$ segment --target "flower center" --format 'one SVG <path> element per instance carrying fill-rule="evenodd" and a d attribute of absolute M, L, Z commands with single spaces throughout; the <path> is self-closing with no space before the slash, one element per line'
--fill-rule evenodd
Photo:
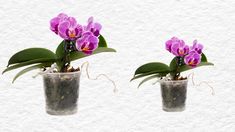
<path fill-rule="evenodd" d="M 195 65 L 195 62 L 193 60 L 189 62 L 189 65 Z"/>
<path fill-rule="evenodd" d="M 75 31 L 69 31 L 69 37 L 71 38 L 75 38 L 76 36 L 76 35 Z"/>
<path fill-rule="evenodd" d="M 182 55 L 184 54 L 184 50 L 180 49 L 179 50 L 179 54 Z"/>
<path fill-rule="evenodd" d="M 86 51 L 90 50 L 89 49 L 88 47 L 85 47 L 81 50 Z"/>

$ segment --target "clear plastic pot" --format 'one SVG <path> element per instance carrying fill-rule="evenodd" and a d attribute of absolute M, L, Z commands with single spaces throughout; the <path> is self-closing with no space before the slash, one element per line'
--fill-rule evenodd
<path fill-rule="evenodd" d="M 161 87 L 162 101 L 162 107 L 164 111 L 171 112 L 175 112 L 184 111 L 185 107 L 186 98 L 187 92 L 187 85 L 188 81 L 187 79 L 185 80 L 169 81 L 165 80 L 161 80 L 160 83 Z"/>
<path fill-rule="evenodd" d="M 46 103 L 46 110 L 48 114 L 55 115 L 66 115 L 75 114 L 77 111 L 77 102 L 79 95 L 80 72 L 80 71 L 77 72 L 57 73 L 44 73 L 43 76 L 44 89 L 45 93 Z"/>

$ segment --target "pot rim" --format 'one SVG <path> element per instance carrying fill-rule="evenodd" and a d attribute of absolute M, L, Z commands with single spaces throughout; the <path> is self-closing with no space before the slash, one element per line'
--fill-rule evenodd
<path fill-rule="evenodd" d="M 42 75 L 66 75 L 77 74 L 81 74 L 81 73 L 80 69 L 79 71 L 71 72 L 58 72 L 54 73 L 48 72 L 43 72 Z"/>
<path fill-rule="evenodd" d="M 162 82 L 170 82 L 168 83 L 173 82 L 171 83 L 178 82 L 188 82 L 188 79 L 180 80 L 166 80 L 162 79 L 158 81 L 161 83 Z"/>

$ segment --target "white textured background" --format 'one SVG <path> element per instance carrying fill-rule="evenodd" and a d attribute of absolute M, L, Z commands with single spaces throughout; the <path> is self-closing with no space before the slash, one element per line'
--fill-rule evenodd
<path fill-rule="evenodd" d="M 4 75 L 0 75 L 0 132 L 126 132 L 187 131 L 228 132 L 235 132 L 235 90 L 234 86 L 235 70 L 235 0 L 130 0 L 98 0 L 94 1 L 90 0 L 9 0 L 0 0 L 0 46 L 0 71 L 4 69 L 10 56 L 16 52 L 25 48 L 34 47 L 45 47 L 54 51 L 61 39 L 49 30 L 49 20 L 60 12 L 64 12 L 77 18 L 80 23 L 85 24 L 89 16 L 94 16 L 96 20 L 103 25 L 102 33 L 105 37 L 110 47 L 114 48 L 119 52 L 115 53 L 106 53 L 93 56 L 74 62 L 74 66 L 80 66 L 84 61 L 89 61 L 91 65 L 90 70 L 92 77 L 100 73 L 105 73 L 115 80 L 119 89 L 119 93 L 115 94 L 112 91 L 112 84 L 104 79 L 96 81 L 91 81 L 86 78 L 85 74 L 82 75 L 79 104 L 79 110 L 78 114 L 71 116 L 63 116 L 59 117 L 47 115 L 44 109 L 44 96 L 41 77 L 34 79 L 31 78 L 37 71 L 29 73 L 12 84 L 11 81 L 17 71 L 10 72 Z M 145 84 L 141 89 L 137 89 L 138 81 L 131 83 L 129 81 L 137 67 L 147 62 L 154 61 L 162 61 L 168 64 L 173 56 L 164 50 L 164 44 L 166 40 L 174 36 L 178 36 L 190 44 L 195 38 L 205 46 L 204 51 L 210 61 L 215 63 L 215 67 L 206 67 L 196 69 L 184 74 L 195 73 L 195 80 L 198 84 L 202 81 L 209 81 L 214 88 L 215 92 L 215 96 L 211 95 L 210 88 L 205 85 L 194 87 L 190 81 L 188 89 L 187 107 L 185 111 L 180 113 L 171 113 L 163 112 L 161 108 L 161 100 L 159 84 L 153 85 L 150 82 Z"/>

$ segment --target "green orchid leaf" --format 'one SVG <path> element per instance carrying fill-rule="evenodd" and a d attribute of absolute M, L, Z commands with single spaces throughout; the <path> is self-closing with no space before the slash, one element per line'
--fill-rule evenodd
<path fill-rule="evenodd" d="M 74 53 L 73 51 L 70 55 L 70 57 L 71 61 L 72 61 L 82 58 L 90 56 L 91 55 L 87 55 L 82 52 L 76 51 Z M 93 51 L 92 55 L 104 52 L 116 52 L 116 50 L 111 48 L 100 47 L 98 48 L 94 51 Z"/>
<path fill-rule="evenodd" d="M 43 58 L 41 59 L 36 59 L 24 62 L 19 63 L 8 67 L 2 72 L 2 74 L 8 71 L 9 71 L 22 67 L 33 64 L 40 63 L 45 63 L 45 62 L 51 65 L 52 64 L 56 62 L 56 59 L 47 59 Z"/>
<path fill-rule="evenodd" d="M 154 74 L 158 74 L 155 72 L 148 72 L 150 73 L 145 73 L 134 76 L 130 81 L 130 82 L 137 79 L 148 76 Z"/>
<path fill-rule="evenodd" d="M 43 48 L 30 48 L 28 49 L 23 50 L 19 52 L 18 52 L 12 56 L 8 62 L 8 66 L 13 64 L 29 61 L 39 59 L 56 59 L 56 55 L 51 51 L 47 49 Z"/>
<path fill-rule="evenodd" d="M 107 44 L 105 38 L 101 35 L 100 34 L 99 39 L 98 47 L 107 47 Z"/>
<path fill-rule="evenodd" d="M 26 68 L 22 70 L 18 73 L 17 73 L 12 82 L 13 84 L 15 81 L 15 80 L 24 74 L 28 72 L 33 70 L 38 69 L 45 67 L 48 67 L 52 64 L 48 63 L 43 63 L 45 64 L 37 64 Z"/>
<path fill-rule="evenodd" d="M 171 71 L 175 71 L 177 67 L 177 61 L 175 56 L 170 63 L 170 69 Z"/>
<path fill-rule="evenodd" d="M 56 53 L 57 58 L 59 58 L 56 63 L 58 67 L 58 69 L 62 69 L 61 68 L 63 65 L 62 58 L 64 57 L 65 53 L 64 47 L 65 45 L 65 40 L 63 40 L 59 45 L 57 48 L 55 53 Z"/>
<path fill-rule="evenodd" d="M 201 55 L 201 62 L 207 62 L 207 58 L 205 54 L 203 52 Z"/>
<path fill-rule="evenodd" d="M 171 70 L 170 74 L 171 76 L 175 76 L 177 73 L 176 74 L 177 64 L 177 57 L 174 57 L 170 63 L 170 70 Z"/>
<path fill-rule="evenodd" d="M 138 84 L 138 88 L 144 83 L 152 79 L 153 79 L 157 78 L 162 77 L 157 74 L 154 75 L 150 76 L 141 81 L 139 85 Z"/>
<path fill-rule="evenodd" d="M 154 74 L 156 74 L 160 77 L 166 76 L 169 72 L 168 71 L 166 72 L 160 72 L 157 70 L 158 71 L 153 71 L 149 72 L 136 75 L 129 81 L 131 81 L 144 77 Z"/>
<path fill-rule="evenodd" d="M 187 65 L 183 65 L 185 66 L 181 66 L 179 69 L 180 72 L 183 72 L 189 70 L 194 69 L 194 68 Z M 215 64 L 208 62 L 201 62 L 200 64 L 195 67 L 195 68 L 203 66 L 212 66 Z"/>
<path fill-rule="evenodd" d="M 135 75 L 146 73 L 148 73 L 154 71 L 156 73 L 160 72 L 164 72 L 169 73 L 170 71 L 169 65 L 168 67 L 166 64 L 158 62 L 150 62 L 152 63 L 148 63 L 143 65 L 136 69 L 138 70 L 135 71 Z"/>
<path fill-rule="evenodd" d="M 58 46 L 55 53 L 56 53 L 57 58 L 62 58 L 64 55 L 64 44 L 65 46 L 64 42 L 65 43 L 64 39 Z"/>

